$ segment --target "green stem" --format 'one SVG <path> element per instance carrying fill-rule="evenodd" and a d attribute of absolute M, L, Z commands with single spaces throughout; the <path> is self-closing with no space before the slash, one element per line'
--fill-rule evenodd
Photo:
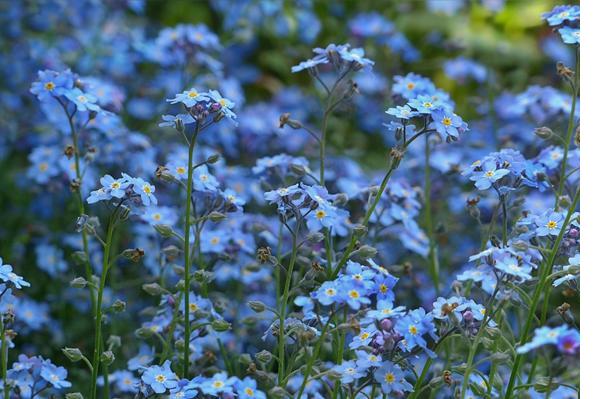
<path fill-rule="evenodd" d="M 437 251 L 433 223 L 431 192 L 431 175 L 430 156 L 431 150 L 429 137 L 425 135 L 425 189 L 424 197 L 425 205 L 425 221 L 428 239 L 429 239 L 429 251 L 428 255 L 429 265 L 429 272 L 432 278 L 435 290 L 439 295 L 439 267 L 437 259 Z"/>
<path fill-rule="evenodd" d="M 559 233 L 554 242 L 551 254 L 547 261 L 543 266 L 540 272 L 539 280 L 533 295 L 526 322 L 519 341 L 520 345 L 524 345 L 528 340 L 530 331 L 532 327 L 535 316 L 537 305 L 541 295 L 547 278 L 551 272 L 560 247 L 561 242 L 571 217 L 575 210 L 578 204 L 580 194 L 578 190 L 569 209 L 564 222 Z M 524 357 L 521 353 L 515 358 L 504 398 L 509 399 L 512 397 L 514 388 Z"/>
<path fill-rule="evenodd" d="M 7 375 L 8 353 L 8 345 L 6 340 L 5 331 L 5 327 L 3 318 L 3 315 L 0 315 L 0 323 L 1 345 L 0 359 L 1 367 L 1 374 L 3 385 L 4 399 L 9 399 L 10 395 L 9 389 L 7 381 Z"/>
<path fill-rule="evenodd" d="M 110 217 L 107 230 L 106 245 L 104 249 L 102 272 L 98 288 L 98 292 L 96 300 L 95 321 L 95 337 L 93 358 L 92 367 L 92 373 L 90 391 L 90 398 L 95 399 L 97 395 L 97 379 L 99 371 L 100 361 L 100 353 L 102 349 L 103 340 L 102 339 L 102 311 L 103 293 L 108 273 L 110 262 L 110 254 L 115 226 L 114 213 Z M 108 392 L 108 387 L 106 387 L 105 392 Z"/>
<path fill-rule="evenodd" d="M 193 156 L 196 139 L 199 131 L 200 124 L 197 120 L 195 127 L 195 131 L 189 143 L 188 152 L 188 163 L 186 189 L 186 206 L 185 215 L 184 248 L 184 350 L 183 369 L 184 378 L 188 377 L 190 349 L 190 307 L 191 255 L 190 241 L 191 219 L 192 198 L 193 178 Z M 199 237 L 195 237 L 195 240 L 199 240 Z"/>
<path fill-rule="evenodd" d="M 325 337 L 327 335 L 328 329 L 330 322 L 329 318 L 324 326 L 320 336 L 318 340 L 313 349 L 312 355 L 307 362 L 302 384 L 296 396 L 297 399 L 301 398 L 311 373 L 314 363 L 318 357 L 320 352 L 321 347 Z"/>
<path fill-rule="evenodd" d="M 286 279 L 280 307 L 279 316 L 278 354 L 278 382 L 281 387 L 285 378 L 285 331 L 284 327 L 290 288 L 292 280 L 294 267 L 296 262 L 298 246 L 297 245 L 297 237 L 299 232 L 300 220 L 296 220 L 296 226 L 295 231 L 292 237 L 292 251 L 288 268 L 286 274 Z"/>
<path fill-rule="evenodd" d="M 579 89 L 579 52 L 577 52 L 577 58 L 575 70 L 575 78 L 572 89 L 573 89 L 571 108 L 567 130 L 567 138 L 564 143 L 563 156 L 561 164 L 559 183 L 559 187 L 556 194 L 555 209 L 558 210 L 559 202 L 563 192 L 566 180 L 566 171 L 568 154 L 574 130 L 574 119 Z"/>

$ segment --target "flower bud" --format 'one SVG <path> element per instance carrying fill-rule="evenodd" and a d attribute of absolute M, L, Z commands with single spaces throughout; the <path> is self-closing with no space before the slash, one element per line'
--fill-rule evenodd
<path fill-rule="evenodd" d="M 226 215 L 220 212 L 214 211 L 208 215 L 208 219 L 213 222 L 219 222 L 224 220 L 228 217 Z"/>
<path fill-rule="evenodd" d="M 76 277 L 75 279 L 71 280 L 70 285 L 71 287 L 76 288 L 84 288 L 86 287 L 88 283 L 86 279 L 82 277 Z"/>
<path fill-rule="evenodd" d="M 206 161 L 207 164 L 215 164 L 220 159 L 220 155 L 218 154 L 213 154 L 209 156 Z"/>
<path fill-rule="evenodd" d="M 387 331 L 387 332 L 391 331 L 393 327 L 393 323 L 390 319 L 386 318 L 387 319 L 383 319 L 380 323 L 382 330 Z"/>
<path fill-rule="evenodd" d="M 270 397 L 276 399 L 283 399 L 287 397 L 288 393 L 284 388 L 277 386 L 273 388 L 268 392 L 268 397 Z"/>
<path fill-rule="evenodd" d="M 142 285 L 142 289 L 147 293 L 152 296 L 156 296 L 165 293 L 169 292 L 163 288 L 157 283 L 147 283 L 149 284 L 144 284 Z"/>
<path fill-rule="evenodd" d="M 155 230 L 162 236 L 166 238 L 170 237 L 174 235 L 174 231 L 173 230 L 170 226 L 162 224 L 156 224 L 158 225 L 154 225 Z"/>
<path fill-rule="evenodd" d="M 115 313 L 121 313 L 125 311 L 126 307 L 126 303 L 123 301 L 119 299 L 118 299 L 111 305 L 110 310 L 113 311 Z"/>
<path fill-rule="evenodd" d="M 255 356 L 257 360 L 263 363 L 270 363 L 273 358 L 273 356 L 270 352 L 266 350 L 261 350 L 263 351 L 258 352 Z"/>
<path fill-rule="evenodd" d="M 357 254 L 361 257 L 365 259 L 373 258 L 377 255 L 377 251 L 375 248 L 368 245 L 363 245 L 357 250 Z"/>
<path fill-rule="evenodd" d="M 290 168 L 291 172 L 300 177 L 305 176 L 306 174 L 306 167 L 302 165 L 292 163 L 290 166 Z"/>
<path fill-rule="evenodd" d="M 72 392 L 74 393 L 68 393 L 65 395 L 65 399 L 84 399 L 83 395 L 81 393 L 77 392 Z"/>
<path fill-rule="evenodd" d="M 309 243 L 315 244 L 323 241 L 324 237 L 324 236 L 322 233 L 318 232 L 312 232 L 308 234 L 306 238 Z"/>
<path fill-rule="evenodd" d="M 115 359 L 115 357 L 112 351 L 108 350 L 109 351 L 105 351 L 101 354 L 100 359 L 101 363 L 108 366 L 109 365 L 113 363 Z"/>
<path fill-rule="evenodd" d="M 254 312 L 259 313 L 263 312 L 266 308 L 265 304 L 263 302 L 259 301 L 250 301 L 249 300 L 248 305 Z"/>
<path fill-rule="evenodd" d="M 135 263 L 139 262 L 142 258 L 144 255 L 144 250 L 140 248 L 137 248 L 133 249 L 128 249 L 124 250 L 122 254 L 125 258 L 130 260 Z"/>
<path fill-rule="evenodd" d="M 119 336 L 114 335 L 110 335 L 108 339 L 107 338 L 107 343 L 109 350 L 112 350 L 112 348 L 117 348 L 121 346 L 121 337 Z"/>
<path fill-rule="evenodd" d="M 136 337 L 144 339 L 150 338 L 150 337 L 154 336 L 155 332 L 151 328 L 147 327 L 142 327 L 137 329 L 136 329 L 134 333 Z"/>
<path fill-rule="evenodd" d="M 534 134 L 542 139 L 546 140 L 550 138 L 554 135 L 554 133 L 550 128 L 546 127 L 539 127 L 534 130 Z"/>
<path fill-rule="evenodd" d="M 231 324 L 226 321 L 222 319 L 215 319 L 211 324 L 211 325 L 215 331 L 219 332 L 223 332 L 227 331 L 231 328 Z"/>
<path fill-rule="evenodd" d="M 62 349 L 62 351 L 68 359 L 72 362 L 77 362 L 83 359 L 83 355 L 80 350 L 81 349 L 75 348 L 69 348 L 67 347 Z"/>

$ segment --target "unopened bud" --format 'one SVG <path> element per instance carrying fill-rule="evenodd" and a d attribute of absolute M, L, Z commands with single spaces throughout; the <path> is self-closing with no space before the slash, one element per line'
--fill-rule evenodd
<path fill-rule="evenodd" d="M 80 350 L 81 349 L 75 348 L 63 348 L 62 351 L 69 360 L 73 362 L 77 362 L 83 359 L 83 355 Z"/>
<path fill-rule="evenodd" d="M 82 277 L 76 277 L 75 279 L 71 280 L 70 285 L 71 287 L 76 288 L 84 288 L 86 287 L 88 283 L 86 279 Z"/>
<path fill-rule="evenodd" d="M 231 328 L 231 324 L 226 321 L 222 319 L 215 319 L 211 324 L 211 325 L 215 331 L 219 332 L 223 332 L 227 331 Z"/>
<path fill-rule="evenodd" d="M 224 220 L 228 217 L 226 215 L 220 212 L 214 211 L 208 215 L 208 219 L 213 222 L 219 222 Z"/>
<path fill-rule="evenodd" d="M 156 224 L 158 225 L 154 225 L 155 230 L 162 236 L 166 238 L 170 237 L 174 235 L 174 231 L 173 230 L 170 226 L 162 224 Z"/>
<path fill-rule="evenodd" d="M 249 300 L 248 305 L 254 312 L 259 313 L 263 312 L 266 308 L 265 304 L 263 302 L 259 301 L 250 301 Z"/>
<path fill-rule="evenodd" d="M 546 127 L 539 127 L 535 129 L 534 130 L 534 134 L 542 139 L 546 140 L 550 138 L 554 135 L 554 133 L 550 128 Z"/>
<path fill-rule="evenodd" d="M 110 351 L 105 351 L 101 354 L 100 359 L 101 363 L 108 366 L 109 365 L 113 363 L 115 359 L 115 357 L 112 351 L 108 350 Z"/>
<path fill-rule="evenodd" d="M 220 159 L 220 155 L 218 154 L 213 154 L 209 156 L 206 161 L 207 164 L 215 164 Z"/>
<path fill-rule="evenodd" d="M 142 289 L 147 293 L 152 296 L 156 296 L 165 293 L 169 292 L 163 288 L 157 283 L 147 283 L 149 284 L 144 284 L 142 285 Z"/>

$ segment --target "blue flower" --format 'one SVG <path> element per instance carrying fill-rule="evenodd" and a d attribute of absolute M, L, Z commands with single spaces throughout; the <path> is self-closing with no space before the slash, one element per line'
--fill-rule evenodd
<path fill-rule="evenodd" d="M 356 361 L 352 360 L 347 360 L 336 366 L 331 369 L 341 375 L 340 379 L 342 383 L 346 384 L 350 384 L 366 375 L 366 371 L 361 369 L 357 367 Z"/>
<path fill-rule="evenodd" d="M 341 297 L 340 294 L 337 283 L 330 281 L 325 281 L 319 288 L 314 295 L 317 300 L 323 305 L 327 306 L 339 301 Z"/>
<path fill-rule="evenodd" d="M 304 61 L 300 62 L 298 65 L 294 66 L 291 68 L 291 72 L 294 73 L 300 72 L 306 69 L 312 69 L 319 65 L 320 64 L 324 64 L 328 63 L 327 59 L 325 58 L 321 58 L 317 59 L 311 59 Z"/>
<path fill-rule="evenodd" d="M 580 29 L 578 28 L 567 27 L 563 27 L 558 30 L 564 43 L 569 44 L 580 44 Z"/>
<path fill-rule="evenodd" d="M 157 205 L 157 199 L 154 195 L 155 190 L 155 186 L 147 182 L 140 178 L 133 178 L 133 188 L 134 192 L 140 195 L 142 202 L 145 206 L 149 206 L 150 204 Z"/>
<path fill-rule="evenodd" d="M 163 122 L 159 123 L 159 127 L 171 127 L 175 128 L 178 122 L 184 125 L 193 123 L 195 121 L 193 117 L 189 114 L 178 114 L 176 115 L 162 115 Z"/>
<path fill-rule="evenodd" d="M 66 98 L 76 105 L 78 111 L 91 111 L 98 112 L 102 109 L 96 104 L 97 99 L 94 95 L 84 92 L 77 88 L 73 88 L 65 92 Z"/>
<path fill-rule="evenodd" d="M 183 103 L 186 107 L 191 108 L 199 102 L 206 101 L 210 100 L 207 93 L 202 93 L 198 92 L 194 87 L 192 89 L 176 94 L 175 98 L 171 99 L 166 99 L 170 104 Z"/>
<path fill-rule="evenodd" d="M 37 96 L 40 101 L 44 101 L 50 98 L 60 96 L 73 87 L 73 75 L 69 69 L 60 73 L 50 70 L 46 70 L 42 71 L 38 71 L 38 80 L 33 83 L 30 92 Z"/>
<path fill-rule="evenodd" d="M 562 336 L 566 334 L 572 334 L 567 325 L 563 325 L 553 328 L 545 326 L 538 328 L 534 331 L 534 335 L 533 339 L 529 342 L 521 346 L 517 347 L 516 351 L 521 354 L 526 353 L 532 350 L 545 345 L 551 344 L 555 345 L 558 344 Z"/>
<path fill-rule="evenodd" d="M 431 96 L 429 95 L 418 95 L 417 97 L 409 100 L 408 105 L 421 114 L 431 114 L 435 110 L 442 108 L 442 104 Z"/>
<path fill-rule="evenodd" d="M 358 350 L 356 353 L 357 357 L 356 364 L 358 368 L 362 370 L 366 370 L 372 367 L 379 367 L 382 363 L 382 358 L 380 355 L 362 350 Z"/>
<path fill-rule="evenodd" d="M 490 188 L 492 184 L 499 180 L 511 172 L 507 169 L 502 168 L 498 169 L 496 163 L 491 161 L 489 161 L 484 163 L 478 171 L 474 172 L 470 178 L 470 180 L 475 181 L 475 186 L 480 190 L 486 190 Z"/>
<path fill-rule="evenodd" d="M 71 387 L 72 384 L 66 380 L 67 376 L 67 370 L 63 367 L 58 367 L 54 365 L 47 360 L 43 364 L 41 370 L 40 376 L 46 381 L 52 385 L 52 387 L 59 389 Z"/>
<path fill-rule="evenodd" d="M 232 120 L 236 118 L 236 114 L 231 111 L 234 107 L 235 103 L 221 96 L 219 92 L 215 90 L 209 90 L 208 95 L 211 100 L 218 104 L 220 110 L 228 119 Z"/>
<path fill-rule="evenodd" d="M 17 289 L 21 289 L 23 287 L 28 287 L 31 285 L 20 276 L 14 273 L 12 266 L 8 264 L 4 264 L 2 259 L 0 256 L 0 279 L 5 282 L 9 282 L 13 284 Z"/>
<path fill-rule="evenodd" d="M 165 393 L 169 389 L 173 389 L 178 386 L 176 374 L 171 371 L 171 362 L 168 360 L 161 366 L 154 365 L 146 369 L 142 375 L 142 381 L 146 384 L 150 386 L 155 393 L 160 394 Z"/>
<path fill-rule="evenodd" d="M 266 394 L 263 392 L 257 389 L 257 384 L 255 380 L 250 377 L 246 377 L 242 380 L 237 380 L 235 383 L 235 389 L 237 394 L 240 399 L 266 399 Z"/>
<path fill-rule="evenodd" d="M 411 384 L 406 381 L 404 373 L 399 366 L 390 361 L 386 361 L 375 371 L 374 375 L 375 379 L 381 386 L 382 391 L 386 394 L 393 392 L 401 393 L 404 392 L 411 392 L 413 388 Z"/>
<path fill-rule="evenodd" d="M 558 236 L 565 220 L 564 219 L 565 216 L 561 213 L 557 212 L 551 212 L 540 215 L 535 221 L 537 227 L 535 231 L 538 237 L 542 237 L 550 235 L 553 236 Z"/>
<path fill-rule="evenodd" d="M 354 64 L 354 63 L 363 68 L 370 69 L 374 63 L 372 60 L 363 57 L 365 53 L 363 48 L 355 48 L 353 49 L 345 49 L 340 52 L 340 55 L 342 59 Z"/>
<path fill-rule="evenodd" d="M 460 133 L 462 133 L 468 129 L 466 123 L 457 115 L 442 109 L 438 110 L 435 110 L 432 114 L 433 123 L 436 130 L 444 140 L 449 141 L 458 139 Z"/>
<path fill-rule="evenodd" d="M 579 20 L 580 16 L 580 7 L 576 5 L 562 5 L 558 6 L 555 6 L 553 10 L 549 12 L 542 14 L 542 18 L 546 20 L 550 26 L 555 26 L 560 25 L 567 21 L 575 21 Z"/>
<path fill-rule="evenodd" d="M 203 393 L 209 395 L 217 396 L 223 393 L 233 393 L 233 384 L 238 380 L 234 377 L 229 378 L 226 372 L 222 372 L 216 374 L 209 379 L 201 383 L 200 387 Z"/>
<path fill-rule="evenodd" d="M 412 310 L 405 316 L 397 320 L 396 325 L 396 329 L 404 338 L 407 350 L 410 350 L 416 346 L 420 347 L 423 349 L 427 350 L 427 344 L 423 336 L 428 333 L 433 339 L 437 339 L 435 332 L 435 327 L 433 323 L 433 315 L 425 313 L 424 309 L 420 308 L 418 309 Z"/>

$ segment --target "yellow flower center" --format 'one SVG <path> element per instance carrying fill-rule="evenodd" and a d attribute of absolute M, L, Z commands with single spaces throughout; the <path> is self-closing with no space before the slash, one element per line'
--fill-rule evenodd
<path fill-rule="evenodd" d="M 220 105 L 224 107 L 226 104 L 226 100 L 222 98 L 223 99 L 221 99 L 218 101 Z"/>
<path fill-rule="evenodd" d="M 385 293 L 387 293 L 388 289 L 388 287 L 384 284 L 380 284 L 379 288 L 380 292 Z"/>
<path fill-rule="evenodd" d="M 411 325 L 410 324 L 409 329 L 410 334 L 415 335 L 418 333 L 418 330 L 416 326 L 415 325 Z"/>
<path fill-rule="evenodd" d="M 211 244 L 215 245 L 219 243 L 220 242 L 220 238 L 218 237 L 214 237 L 210 240 Z"/>
<path fill-rule="evenodd" d="M 161 220 L 161 216 L 162 217 L 160 213 L 154 213 L 152 216 L 153 219 L 157 221 Z"/>
<path fill-rule="evenodd" d="M 554 229 L 557 228 L 558 224 L 556 221 L 551 221 L 553 220 L 549 221 L 546 225 L 546 227 L 550 229 Z"/>
<path fill-rule="evenodd" d="M 249 396 L 254 396 L 254 390 L 252 388 L 248 387 L 244 389 L 245 394 Z"/>
<path fill-rule="evenodd" d="M 197 304 L 193 303 L 192 302 L 189 306 L 189 310 L 192 312 L 196 312 L 198 309 L 198 308 Z"/>
<path fill-rule="evenodd" d="M 176 173 L 180 174 L 184 174 L 185 172 L 185 167 L 181 166 L 180 166 L 176 168 Z"/>
<path fill-rule="evenodd" d="M 370 334 L 368 332 L 364 332 L 360 335 L 360 339 L 364 341 L 365 340 L 369 338 Z"/>
<path fill-rule="evenodd" d="M 428 108 L 432 107 L 433 104 L 430 102 L 424 102 L 423 105 L 424 107 Z"/>
<path fill-rule="evenodd" d="M 493 177 L 494 175 L 494 171 L 486 171 L 485 174 L 486 177 Z"/>
<path fill-rule="evenodd" d="M 217 380 L 218 381 L 214 381 L 212 385 L 213 385 L 214 388 L 222 388 L 224 385 L 223 381 Z"/>
<path fill-rule="evenodd" d="M 111 183 L 111 188 L 114 189 L 119 189 L 121 185 L 119 182 L 115 181 L 116 182 Z"/>
<path fill-rule="evenodd" d="M 39 170 L 43 172 L 45 172 L 48 168 L 49 167 L 47 163 L 43 162 L 45 163 L 40 163 L 38 167 Z"/>
<path fill-rule="evenodd" d="M 151 192 L 151 187 L 147 184 L 143 186 L 143 190 L 146 194 L 150 194 Z"/>
<path fill-rule="evenodd" d="M 326 216 L 326 212 L 323 210 L 318 210 L 316 213 L 316 217 L 320 220 L 324 218 Z"/>
<path fill-rule="evenodd" d="M 334 296 L 336 294 L 336 290 L 332 288 L 329 288 L 325 290 L 325 294 L 328 296 Z"/>
<path fill-rule="evenodd" d="M 360 295 L 357 290 L 353 290 L 349 291 L 349 294 L 348 294 L 350 298 L 356 299 L 360 297 Z"/>
<path fill-rule="evenodd" d="M 446 126 L 450 126 L 452 123 L 451 119 L 448 117 L 444 117 L 442 120 L 442 124 Z"/>
<path fill-rule="evenodd" d="M 160 374 L 158 374 L 157 376 L 156 374 L 155 381 L 161 383 L 162 383 L 166 381 L 166 377 L 164 375 Z"/>
<path fill-rule="evenodd" d="M 81 95 L 77 97 L 77 99 L 78 101 L 83 103 L 87 102 L 87 98 L 83 95 Z"/>
<path fill-rule="evenodd" d="M 384 379 L 386 383 L 390 384 L 394 382 L 395 381 L 395 377 L 393 373 L 389 372 L 387 374 L 386 372 Z"/>
<path fill-rule="evenodd" d="M 193 98 L 197 97 L 198 95 L 198 93 L 194 90 L 193 90 L 188 93 L 188 97 Z"/>
<path fill-rule="evenodd" d="M 412 82 L 408 82 L 406 86 L 408 90 L 413 90 L 415 88 L 415 84 Z"/>
<path fill-rule="evenodd" d="M 50 82 L 52 81 L 48 82 L 44 84 L 44 88 L 49 91 L 53 90 L 55 87 L 55 86 L 54 82 Z"/>

